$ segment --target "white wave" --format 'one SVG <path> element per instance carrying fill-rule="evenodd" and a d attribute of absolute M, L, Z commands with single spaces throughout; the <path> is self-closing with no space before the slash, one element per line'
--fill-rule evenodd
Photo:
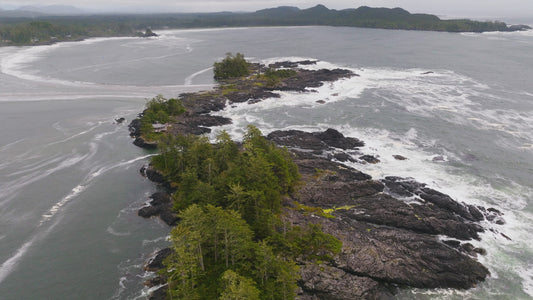
<path fill-rule="evenodd" d="M 132 234 L 129 232 L 118 232 L 114 230 L 111 226 L 108 226 L 107 230 L 106 231 L 110 234 L 116 236 L 128 236 Z"/>
<path fill-rule="evenodd" d="M 36 240 L 38 236 L 34 236 L 34 237 L 25 243 L 17 250 L 15 254 L 5 261 L 0 267 L 0 283 L 12 272 L 20 260 L 27 252 L 31 246 Z"/>
<path fill-rule="evenodd" d="M 64 160 L 56 166 L 44 171 L 36 171 L 24 176 L 20 177 L 15 180 L 3 183 L 0 187 L 1 187 L 3 197 L 12 194 L 16 193 L 24 187 L 30 184 L 40 180 L 55 173 L 59 171 L 73 166 L 77 164 L 87 157 L 85 155 L 75 155 L 68 158 L 64 157 Z M 6 201 L 4 200 L 1 204 L 2 204 Z"/>
<path fill-rule="evenodd" d="M 161 242 L 168 241 L 170 240 L 170 236 L 164 236 L 151 240 L 143 240 L 142 243 L 143 246 L 146 246 L 150 244 L 160 243 Z"/>
<path fill-rule="evenodd" d="M 54 205 L 44 214 L 42 216 L 38 226 L 42 226 L 43 224 L 51 219 L 59 212 L 61 208 L 67 204 L 70 201 L 76 197 L 81 193 L 88 187 L 83 185 L 79 185 L 77 186 L 71 190 L 71 192 L 58 202 Z"/>
<path fill-rule="evenodd" d="M 4 151 L 17 144 L 26 140 L 28 139 L 24 138 L 21 138 L 23 139 L 20 139 L 16 141 L 9 143 L 0 147 L 0 151 Z M 1 167 L 1 163 L 0 165 Z"/>
<path fill-rule="evenodd" d="M 523 289 L 529 296 L 533 297 L 533 264 L 529 264 L 528 266 L 520 267 L 519 269 L 519 273 L 522 279 L 522 285 Z"/>
<path fill-rule="evenodd" d="M 48 166 L 56 163 L 62 160 L 64 158 L 60 157 L 51 157 L 40 160 L 34 163 L 25 164 L 24 167 L 19 167 L 17 171 L 12 172 L 7 175 L 7 177 L 12 177 L 31 172 L 35 172 L 36 171 L 44 168 Z M 29 161 L 29 159 L 25 159 L 25 162 Z"/>
<path fill-rule="evenodd" d="M 204 73 L 212 70 L 214 68 L 212 67 L 204 69 L 192 74 L 186 78 L 185 77 L 184 84 L 185 85 L 192 85 L 192 82 L 194 78 Z"/>

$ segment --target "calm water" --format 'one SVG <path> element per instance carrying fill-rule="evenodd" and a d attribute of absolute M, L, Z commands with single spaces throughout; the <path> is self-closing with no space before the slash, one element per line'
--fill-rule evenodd
<path fill-rule="evenodd" d="M 154 39 L 121 38 L 93 40 L 30 48 L 0 48 L 0 273 L 0 299 L 144 299 L 143 281 L 147 275 L 141 266 L 149 254 L 165 245 L 169 229 L 157 220 L 145 220 L 135 214 L 156 188 L 137 172 L 152 154 L 133 146 L 125 124 L 115 124 L 114 119 L 124 117 L 129 121 L 142 109 L 147 98 L 160 94 L 171 97 L 185 91 L 209 89 L 212 85 L 210 65 L 228 52 L 242 52 L 251 60 L 265 62 L 280 59 L 318 59 L 318 67 L 352 69 L 361 76 L 327 85 L 308 94 L 284 93 L 282 99 L 270 99 L 253 106 L 241 104 L 219 113 L 236 119 L 234 125 L 222 127 L 238 138 L 246 124 L 256 124 L 264 133 L 285 128 L 320 130 L 330 127 L 368 142 L 363 151 L 380 157 L 382 164 L 357 167 L 377 178 L 389 175 L 410 176 L 467 203 L 496 207 L 504 212 L 507 224 L 488 231 L 476 245 L 488 249 L 488 255 L 480 258 L 493 275 L 472 291 L 404 291 L 399 299 L 533 299 L 533 235 L 530 229 L 533 223 L 533 106 L 533 33 L 458 34 L 321 27 L 169 31 Z M 408 161 L 396 161 L 392 157 L 395 153 L 408 157 Z M 504 239 L 499 232 L 511 237 L 512 241 Z"/>

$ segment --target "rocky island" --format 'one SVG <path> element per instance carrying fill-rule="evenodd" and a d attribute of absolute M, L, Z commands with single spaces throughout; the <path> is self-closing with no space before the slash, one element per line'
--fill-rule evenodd
<path fill-rule="evenodd" d="M 211 131 L 210 127 L 231 123 L 230 119 L 209 115 L 235 103 L 247 102 L 252 105 L 267 98 L 278 97 L 279 90 L 306 91 L 334 81 L 358 75 L 348 70 L 310 70 L 303 67 L 316 61 L 280 62 L 268 66 L 244 62 L 242 55 L 230 56 L 214 68 L 224 68 L 224 63 L 231 63 L 238 76 L 214 72 L 220 85 L 212 91 L 182 94 L 178 99 L 164 99 L 160 95 L 148 103 L 147 109 L 129 126 L 136 145 L 161 151 L 141 173 L 161 186 L 161 191 L 152 195 L 151 203 L 138 212 L 143 217 L 158 216 L 173 228 L 172 233 L 172 247 L 162 250 L 147 263 L 146 269 L 157 272 L 158 276 L 146 284 L 160 287 L 152 294 L 152 299 L 209 297 L 223 299 L 229 293 L 251 299 L 382 299 L 393 296 L 398 289 L 411 287 L 470 289 L 491 274 L 475 257 L 486 254 L 484 249 L 475 247 L 468 241 L 481 239 L 479 234 L 487 229 L 481 224 L 504 224 L 502 214 L 495 209 L 465 204 L 410 178 L 392 177 L 376 179 L 342 163 L 348 161 L 361 164 L 380 163 L 378 159 L 364 153 L 364 141 L 344 135 L 333 129 L 317 132 L 305 132 L 296 130 L 276 131 L 264 137 L 257 128 L 250 126 L 243 142 L 234 142 L 223 132 L 214 144 L 198 136 Z"/>

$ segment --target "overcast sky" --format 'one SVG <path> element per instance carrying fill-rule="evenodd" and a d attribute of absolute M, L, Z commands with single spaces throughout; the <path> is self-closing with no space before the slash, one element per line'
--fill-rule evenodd
<path fill-rule="evenodd" d="M 58 4 L 75 6 L 86 10 L 121 11 L 133 11 L 198 12 L 229 11 L 253 11 L 258 9 L 274 7 L 285 5 L 307 8 L 319 4 L 323 4 L 330 8 L 336 9 L 355 8 L 364 5 L 375 7 L 401 7 L 412 12 L 422 12 L 434 14 L 441 16 L 456 17 L 488 18 L 533 17 L 533 0 L 327 0 L 315 1 L 293 0 L 172 0 L 0 0 L 0 7 L 10 9 L 25 5 L 35 5 L 39 6 Z"/>

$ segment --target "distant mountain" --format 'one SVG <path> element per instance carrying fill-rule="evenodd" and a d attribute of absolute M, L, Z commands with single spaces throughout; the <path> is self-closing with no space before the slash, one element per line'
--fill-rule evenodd
<path fill-rule="evenodd" d="M 47 15 L 76 15 L 85 14 L 86 12 L 80 9 L 73 6 L 65 5 L 50 5 L 48 6 L 24 6 L 18 9 L 18 11 L 22 11 L 39 13 Z"/>
<path fill-rule="evenodd" d="M 16 10 L 0 10 L 0 17 L 9 18 L 33 18 L 45 16 L 47 15 L 39 12 L 31 11 L 27 11 L 18 9 Z"/>
<path fill-rule="evenodd" d="M 258 15 L 269 16 L 273 15 L 280 16 L 286 16 L 291 15 L 300 11 L 300 9 L 296 7 L 288 6 L 280 6 L 280 7 L 264 9 L 256 11 L 254 14 L 260 16 Z"/>
<path fill-rule="evenodd" d="M 8 10 L 0 11 L 0 45 L 30 45 L 51 43 L 68 40 L 77 40 L 89 37 L 114 36 L 130 36 L 150 28 L 154 30 L 173 28 L 203 28 L 226 27 L 271 26 L 339 26 L 389 29 L 459 32 L 514 31 L 532 29 L 528 26 L 522 25 L 509 26 L 502 22 L 483 22 L 464 19 L 452 20 L 442 20 L 436 16 L 427 14 L 412 14 L 402 8 L 373 8 L 365 6 L 354 9 L 334 10 L 321 5 L 305 9 L 288 6 L 265 9 L 250 13 L 234 13 L 230 12 L 210 13 L 191 13 L 133 14 L 83 15 L 84 11 L 71 6 L 62 6 L 24 7 L 17 10 Z"/>

